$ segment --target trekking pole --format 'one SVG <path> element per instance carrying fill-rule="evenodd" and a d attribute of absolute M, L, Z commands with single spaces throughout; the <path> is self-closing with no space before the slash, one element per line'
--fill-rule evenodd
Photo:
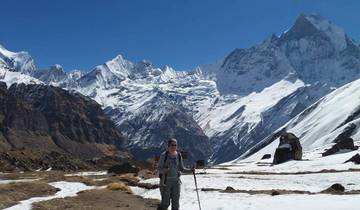
<path fill-rule="evenodd" d="M 198 202 L 199 206 L 199 209 L 201 210 L 200 200 L 198 191 L 197 182 L 195 174 L 195 170 L 193 170 L 193 172 L 195 184 L 197 195 Z"/>

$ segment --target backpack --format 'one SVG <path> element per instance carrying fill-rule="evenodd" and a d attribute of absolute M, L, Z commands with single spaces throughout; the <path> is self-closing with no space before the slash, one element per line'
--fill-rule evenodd
<path fill-rule="evenodd" d="M 168 157 L 168 153 L 170 152 L 166 151 L 163 163 L 164 165 L 166 162 Z M 181 160 L 182 162 L 182 157 L 179 151 L 178 153 L 177 151 L 178 155 L 177 153 L 179 162 L 179 164 Z M 162 178 L 162 174 L 159 173 L 159 178 L 161 179 Z M 166 180 L 166 177 L 165 178 Z"/>

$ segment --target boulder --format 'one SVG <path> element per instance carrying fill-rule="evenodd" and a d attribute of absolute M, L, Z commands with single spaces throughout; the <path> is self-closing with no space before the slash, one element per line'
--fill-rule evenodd
<path fill-rule="evenodd" d="M 275 164 L 279 164 L 285 162 L 289 160 L 301 160 L 302 158 L 302 147 L 299 140 L 294 134 L 290 133 L 283 133 L 280 137 L 280 142 L 278 147 L 275 152 L 274 157 L 273 163 Z"/>
<path fill-rule="evenodd" d="M 336 183 L 334 184 L 325 190 L 322 191 L 322 193 L 343 193 L 345 191 L 345 187 L 338 183 Z"/>
<path fill-rule="evenodd" d="M 113 166 L 108 169 L 108 173 L 120 174 L 131 173 L 138 173 L 140 169 L 137 167 L 127 162 L 126 163 L 120 164 L 115 165 Z"/>
<path fill-rule="evenodd" d="M 355 150 L 358 148 L 354 146 L 354 142 L 352 138 L 344 138 L 342 139 L 341 139 L 334 145 L 329 149 L 322 153 L 322 156 L 326 156 L 334 154 L 340 151 L 341 150 Z"/>
<path fill-rule="evenodd" d="M 196 167 L 197 169 L 201 169 L 205 167 L 205 160 L 197 160 L 196 163 Z"/>
<path fill-rule="evenodd" d="M 234 192 L 235 190 L 233 187 L 229 186 L 227 186 L 225 190 L 225 192 Z"/>
<path fill-rule="evenodd" d="M 280 164 L 290 160 L 293 159 L 292 154 L 291 148 L 289 147 L 278 147 L 275 152 L 274 157 L 273 164 Z"/>

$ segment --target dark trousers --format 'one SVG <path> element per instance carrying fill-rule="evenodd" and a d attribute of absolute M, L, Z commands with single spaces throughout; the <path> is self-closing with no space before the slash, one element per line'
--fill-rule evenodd
<path fill-rule="evenodd" d="M 167 210 L 170 204 L 170 200 L 171 202 L 171 204 L 172 210 L 179 210 L 179 204 L 180 192 L 181 184 L 180 180 L 176 179 L 168 179 L 165 186 L 164 185 L 160 186 L 161 198 L 161 203 L 158 209 L 163 210 Z"/>

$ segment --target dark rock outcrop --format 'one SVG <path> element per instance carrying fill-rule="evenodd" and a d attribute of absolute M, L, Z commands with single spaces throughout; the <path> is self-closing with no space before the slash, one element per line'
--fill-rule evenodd
<path fill-rule="evenodd" d="M 350 162 L 352 162 L 356 164 L 360 164 L 360 154 L 357 154 L 355 155 L 345 162 L 345 163 Z"/>
<path fill-rule="evenodd" d="M 302 148 L 299 140 L 294 134 L 290 133 L 283 133 L 280 137 L 280 142 L 278 147 L 275 152 L 274 157 L 273 163 L 275 164 L 279 164 L 285 162 L 289 160 L 301 160 L 302 158 Z"/>
<path fill-rule="evenodd" d="M 263 160 L 264 159 L 270 159 L 271 158 L 271 154 L 266 154 L 264 155 L 263 156 L 261 159 Z"/>
<path fill-rule="evenodd" d="M 339 139 L 336 144 L 331 147 L 331 148 L 327 150 L 323 153 L 322 152 L 322 156 L 326 156 L 334 154 L 340 151 L 341 150 L 355 150 L 358 148 L 354 146 L 354 142 L 352 138 L 345 138 L 343 139 Z"/>
<path fill-rule="evenodd" d="M 108 173 L 120 174 L 131 173 L 138 173 L 140 169 L 134 165 L 131 164 L 127 162 L 126 163 L 115 165 L 111 167 L 108 169 Z"/>

